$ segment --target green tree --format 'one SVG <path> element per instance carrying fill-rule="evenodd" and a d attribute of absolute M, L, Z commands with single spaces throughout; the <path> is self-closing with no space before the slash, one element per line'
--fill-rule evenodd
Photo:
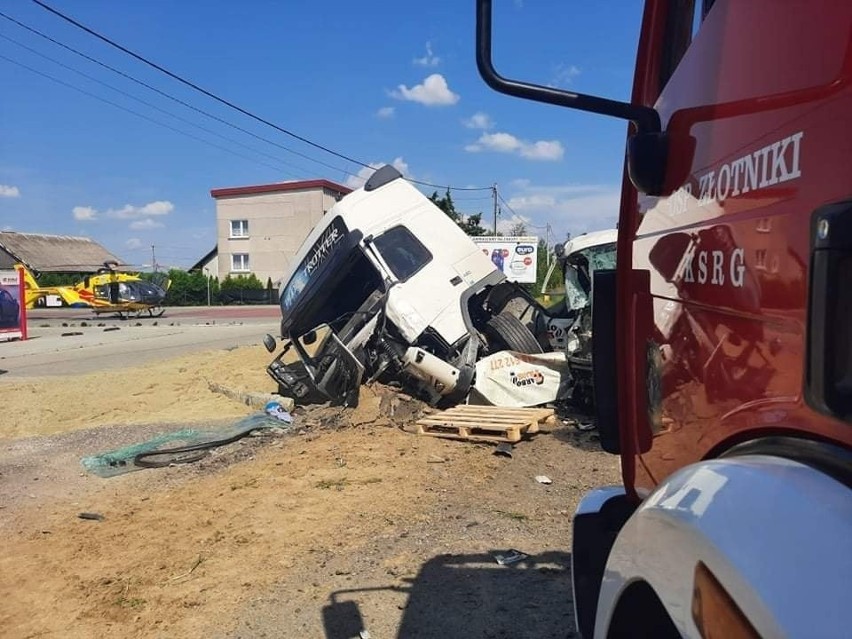
<path fill-rule="evenodd" d="M 439 197 L 436 190 L 429 198 L 434 204 L 448 215 L 464 232 L 470 236 L 482 236 L 490 234 L 488 230 L 481 226 L 482 213 L 473 214 L 466 217 L 461 213 L 456 210 L 450 191 L 448 189 L 443 197 Z"/>
<path fill-rule="evenodd" d="M 208 278 L 200 271 L 187 272 L 180 269 L 169 269 L 167 278 L 171 282 L 166 296 L 165 305 L 173 306 L 206 305 L 208 293 Z M 210 278 L 210 283 L 212 299 L 215 278 Z M 147 279 L 152 279 L 160 274 L 148 274 Z"/>
<path fill-rule="evenodd" d="M 263 284 L 254 273 L 247 275 L 235 275 L 237 276 L 228 275 L 221 283 L 221 290 L 234 290 L 238 289 L 251 290 L 264 290 L 264 285 Z"/>

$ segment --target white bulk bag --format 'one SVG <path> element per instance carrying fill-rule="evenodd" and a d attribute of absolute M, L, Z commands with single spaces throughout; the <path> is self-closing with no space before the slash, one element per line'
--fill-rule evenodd
<path fill-rule="evenodd" d="M 502 351 L 484 358 L 476 363 L 476 375 L 474 389 L 486 402 L 496 406 L 521 407 L 540 405 L 566 397 L 570 387 L 571 375 L 565 353 L 555 352 L 531 355 L 510 351 Z"/>

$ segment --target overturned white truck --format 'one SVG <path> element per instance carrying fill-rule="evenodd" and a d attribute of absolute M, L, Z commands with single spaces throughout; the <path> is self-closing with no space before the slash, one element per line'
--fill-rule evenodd
<path fill-rule="evenodd" d="M 547 380 L 546 393 L 525 389 L 526 400 L 577 398 L 578 394 L 592 396 L 584 374 L 572 376 L 565 359 L 577 350 L 577 340 L 570 337 L 587 325 L 589 270 L 576 267 L 571 250 L 562 262 L 567 287 L 585 273 L 587 281 L 585 304 L 562 304 L 545 310 L 519 285 L 509 281 L 482 250 L 446 215 L 391 166 L 378 169 L 362 187 L 337 202 L 305 239 L 280 290 L 282 349 L 267 369 L 283 394 L 303 403 L 326 402 L 355 405 L 361 384 L 377 380 L 401 386 L 435 405 L 451 405 L 466 399 L 474 388 L 478 362 L 480 399 L 493 403 L 525 400 L 508 398 L 504 391 Z M 276 339 L 268 334 L 264 340 L 270 353 L 276 349 Z M 482 369 L 488 358 L 506 351 L 508 357 L 492 358 L 493 367 Z M 507 378 L 498 380 L 492 368 Z M 540 368 L 523 372 L 522 366 Z M 517 370 L 505 367 L 509 360 Z"/>
<path fill-rule="evenodd" d="M 294 266 L 280 291 L 282 350 L 267 369 L 282 393 L 303 402 L 322 401 L 355 405 L 360 384 L 374 379 L 401 384 L 434 404 L 461 402 L 470 392 L 478 359 L 505 349 L 524 354 L 542 353 L 547 340 L 541 309 L 522 287 L 510 282 L 451 219 L 389 165 L 377 170 L 363 186 L 338 202 L 311 232 L 294 259 Z M 270 335 L 264 340 L 271 353 L 276 349 L 276 340 Z"/>

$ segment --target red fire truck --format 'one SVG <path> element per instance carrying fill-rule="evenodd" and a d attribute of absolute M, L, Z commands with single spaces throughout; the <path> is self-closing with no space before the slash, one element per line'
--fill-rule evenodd
<path fill-rule="evenodd" d="M 598 489 L 584 498 L 575 515 L 572 554 L 576 623 L 582 636 L 837 637 L 852 635 L 852 223 L 852 6 L 848 0 L 646 0 L 631 100 L 627 103 L 506 79 L 491 63 L 491 0 L 477 0 L 477 62 L 482 76 L 493 89 L 514 96 L 620 118 L 629 122 L 615 271 L 597 272 L 593 292 L 593 352 L 595 396 L 602 447 L 621 456 L 623 486 Z"/>

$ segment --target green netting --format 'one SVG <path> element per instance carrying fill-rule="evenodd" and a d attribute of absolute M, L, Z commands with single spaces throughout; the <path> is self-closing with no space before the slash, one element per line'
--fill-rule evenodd
<path fill-rule="evenodd" d="M 264 413 L 256 413 L 234 423 L 215 429 L 184 428 L 176 431 L 159 435 L 144 442 L 133 444 L 119 449 L 81 458 L 81 465 L 90 473 L 106 478 L 142 469 L 146 466 L 136 464 L 134 460 L 138 455 L 185 446 L 193 446 L 211 443 L 232 441 L 254 430 L 274 428 L 290 429 L 293 425 L 281 421 Z M 199 458 L 199 451 L 191 453 L 173 455 L 173 461 L 180 463 L 188 461 L 192 458 Z M 161 460 L 168 462 L 165 454 Z"/>

